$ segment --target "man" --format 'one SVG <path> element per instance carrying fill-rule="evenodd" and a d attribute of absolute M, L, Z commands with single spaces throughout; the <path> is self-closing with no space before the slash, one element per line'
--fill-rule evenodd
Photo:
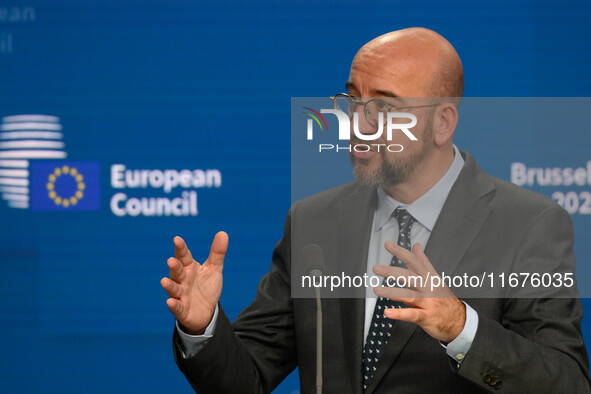
<path fill-rule="evenodd" d="M 172 342 L 177 363 L 197 392 L 270 392 L 298 365 L 302 392 L 315 392 L 316 348 L 315 299 L 292 298 L 290 275 L 295 263 L 292 239 L 323 245 L 325 257 L 356 262 L 360 273 L 397 277 L 413 273 L 438 275 L 430 261 L 437 261 L 439 270 L 463 272 L 480 263 L 508 270 L 574 268 L 572 223 L 568 214 L 548 199 L 486 175 L 467 152 L 459 152 L 453 144 L 453 134 L 458 121 L 457 100 L 463 93 L 463 69 L 456 51 L 443 37 L 427 29 L 411 28 L 382 35 L 362 47 L 353 60 L 347 86 L 350 96 L 342 96 L 358 115 L 361 133 L 371 133 L 374 129 L 367 106 L 368 97 L 380 97 L 386 102 L 405 97 L 449 97 L 435 105 L 413 106 L 412 111 L 418 115 L 415 144 L 407 144 L 401 153 L 374 150 L 350 154 L 357 181 L 297 202 L 289 211 L 282 240 L 277 244 L 269 273 L 261 280 L 254 302 L 231 325 L 218 302 L 222 287 L 222 269 L 229 238 L 222 232 L 215 236 L 208 259 L 201 265 L 195 261 L 181 237 L 175 237 L 175 258 L 169 258 L 170 276 L 160 282 L 171 298 L 166 301 L 177 322 Z M 578 298 L 511 299 L 475 298 L 459 300 L 446 286 L 430 291 L 422 288 L 391 288 L 379 286 L 373 290 L 380 298 L 323 299 L 324 323 L 324 392 L 339 393 L 516 392 L 590 393 L 588 360 L 580 329 L 583 308 Z M 336 232 L 324 227 L 327 222 L 338 227 Z"/>

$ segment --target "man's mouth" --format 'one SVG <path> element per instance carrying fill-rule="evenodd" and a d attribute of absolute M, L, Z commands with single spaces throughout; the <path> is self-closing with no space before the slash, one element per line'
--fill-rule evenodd
<path fill-rule="evenodd" d="M 363 142 L 356 141 L 351 143 L 351 152 L 355 158 L 359 159 L 368 160 L 378 152 L 378 146 L 372 146 L 372 144 L 368 144 Z"/>

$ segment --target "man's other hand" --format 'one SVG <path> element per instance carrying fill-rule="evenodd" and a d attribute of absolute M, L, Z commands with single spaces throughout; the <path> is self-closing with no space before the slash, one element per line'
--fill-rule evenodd
<path fill-rule="evenodd" d="M 391 266 L 375 265 L 373 271 L 377 274 L 384 277 L 419 276 L 423 278 L 423 286 L 403 288 L 393 287 L 374 287 L 374 293 L 379 296 L 404 303 L 412 308 L 392 308 L 384 310 L 384 314 L 387 318 L 406 321 L 418 324 L 428 334 L 438 340 L 448 343 L 453 341 L 463 330 L 466 320 L 466 307 L 445 284 L 431 289 L 426 279 L 430 277 L 439 276 L 423 251 L 420 244 L 416 243 L 410 251 L 391 242 L 386 242 L 385 247 L 390 253 L 406 264 L 407 269 Z"/>
<path fill-rule="evenodd" d="M 194 260 L 184 240 L 178 236 L 174 238 L 175 256 L 168 259 L 169 273 L 170 278 L 165 277 L 161 281 L 162 286 L 170 297 L 166 301 L 170 310 L 186 333 L 194 335 L 202 334 L 211 321 L 222 291 L 223 277 L 222 271 L 224 259 L 228 245 L 228 235 L 224 232 L 218 232 L 214 238 L 208 259 L 201 265 Z"/>

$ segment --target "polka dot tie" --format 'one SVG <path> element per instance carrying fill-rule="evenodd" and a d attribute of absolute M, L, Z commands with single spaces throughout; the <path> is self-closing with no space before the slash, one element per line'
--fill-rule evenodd
<path fill-rule="evenodd" d="M 363 382 L 364 390 L 366 390 L 376 370 L 377 364 L 381 356 L 392 333 L 394 321 L 384 316 L 384 310 L 390 308 L 401 308 L 406 306 L 400 302 L 378 297 L 367 338 L 365 344 L 363 352 Z M 392 215 L 397 221 L 399 225 L 399 230 L 398 245 L 410 250 L 411 248 L 410 233 L 411 227 L 415 219 L 404 209 L 397 208 Z M 393 256 L 390 266 L 406 268 L 405 264 Z"/>

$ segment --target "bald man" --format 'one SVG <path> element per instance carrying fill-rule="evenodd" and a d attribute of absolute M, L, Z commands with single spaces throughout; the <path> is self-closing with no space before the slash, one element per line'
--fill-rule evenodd
<path fill-rule="evenodd" d="M 381 105 L 394 107 L 407 97 L 445 97 L 405 107 L 418 118 L 413 144 L 405 140 L 403 152 L 352 151 L 350 157 L 357 180 L 297 202 L 289 211 L 282 240 L 276 245 L 269 273 L 261 280 L 254 302 L 231 325 L 219 302 L 222 289 L 222 269 L 229 238 L 223 231 L 215 236 L 208 259 L 202 265 L 196 262 L 181 237 L 174 238 L 175 257 L 168 260 L 171 275 L 160 282 L 170 296 L 167 303 L 177 322 L 172 340 L 176 363 L 198 393 L 253 393 L 270 392 L 298 365 L 302 393 L 316 392 L 315 299 L 291 298 L 291 272 L 297 263 L 299 245 L 313 244 L 322 245 L 326 259 L 352 265 L 358 274 L 397 276 L 409 273 L 438 275 L 438 271 L 465 272 L 476 264 L 492 264 L 507 272 L 522 268 L 573 269 L 573 230 L 569 214 L 548 199 L 485 174 L 468 153 L 459 151 L 452 142 L 458 119 L 457 107 L 464 90 L 461 60 L 449 42 L 435 32 L 417 27 L 385 34 L 364 45 L 353 60 L 345 94 L 338 95 L 359 115 L 359 130 L 365 134 L 374 133 L 376 126 L 366 108 L 368 98 L 378 98 Z M 363 298 L 324 299 L 323 390 L 328 393 L 448 393 L 500 392 L 515 393 L 590 393 L 588 360 L 580 329 L 583 308 L 578 298 L 512 299 L 485 298 L 459 299 L 449 289 L 393 288 L 380 286 L 367 290 Z M 361 142 L 357 139 L 350 140 L 352 147 Z"/>

